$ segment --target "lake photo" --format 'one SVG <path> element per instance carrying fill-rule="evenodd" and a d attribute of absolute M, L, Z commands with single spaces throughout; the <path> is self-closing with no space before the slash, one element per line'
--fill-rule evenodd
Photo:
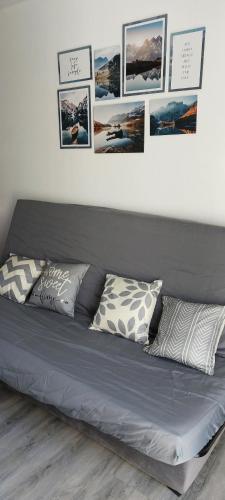
<path fill-rule="evenodd" d="M 144 152 L 144 114 L 145 110 L 143 101 L 138 102 L 95 106 L 94 111 L 94 137 L 95 153 L 129 153 Z"/>
<path fill-rule="evenodd" d="M 159 135 L 190 134 L 196 133 L 197 123 L 197 95 L 190 96 L 181 96 L 177 98 L 159 99 L 150 102 L 150 135 L 153 136 Z"/>
<path fill-rule="evenodd" d="M 162 16 L 140 22 L 128 24 L 123 26 L 124 40 L 123 53 L 124 57 L 123 66 L 123 79 L 124 83 L 123 92 L 124 96 L 146 92 L 156 92 L 163 91 L 164 87 L 165 67 L 165 37 L 167 16 Z"/>
<path fill-rule="evenodd" d="M 61 148 L 83 148 L 91 147 L 91 138 L 90 115 L 90 86 L 85 87 L 80 87 L 63 90 L 58 91 L 59 120 L 60 136 L 60 144 Z"/>
<path fill-rule="evenodd" d="M 120 46 L 113 46 L 112 47 L 106 48 L 100 50 L 96 50 L 94 56 L 95 85 L 95 96 L 96 100 L 107 100 L 116 98 L 120 97 L 121 90 L 120 89 L 120 66 L 121 62 L 120 53 Z"/>

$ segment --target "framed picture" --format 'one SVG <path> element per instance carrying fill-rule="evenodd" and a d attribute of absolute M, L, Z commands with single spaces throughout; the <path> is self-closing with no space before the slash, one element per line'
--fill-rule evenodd
<path fill-rule="evenodd" d="M 95 83 L 95 96 L 96 100 L 101 100 L 101 101 L 110 99 L 119 98 L 121 94 L 121 88 L 120 79 L 121 67 L 120 46 L 112 46 L 104 49 L 96 50 L 94 54 L 94 61 Z"/>
<path fill-rule="evenodd" d="M 165 75 L 166 53 L 167 19 L 167 14 L 149 19 L 123 25 L 123 95 L 126 96 L 138 94 L 162 92 L 165 90 Z"/>
<path fill-rule="evenodd" d="M 198 89 L 202 87 L 203 63 L 204 56 L 205 36 L 205 27 L 198 28 L 171 34 L 170 57 L 170 68 L 169 87 L 169 91 Z"/>
<path fill-rule="evenodd" d="M 129 102 L 116 104 L 100 105 L 94 107 L 94 137 L 95 153 L 140 153 L 144 152 L 144 128 L 145 106 L 144 101 L 140 101 L 136 102 Z"/>
<path fill-rule="evenodd" d="M 68 89 L 58 90 L 58 101 L 59 123 L 60 143 L 60 147 L 65 149 L 72 148 L 91 148 L 91 115 L 90 92 L 90 86 L 85 87 L 67 88 Z"/>
<path fill-rule="evenodd" d="M 182 96 L 170 98 L 157 99 L 150 101 L 150 135 L 153 136 L 165 135 L 184 134 L 192 134 L 196 133 L 197 123 L 197 95 L 192 95 L 190 96 Z"/>
<path fill-rule="evenodd" d="M 58 52 L 58 60 L 59 82 L 60 84 L 71 83 L 83 81 L 92 79 L 92 53 L 91 46 L 83 46 L 85 47 L 76 48 L 71 50 L 67 50 L 62 52 Z"/>

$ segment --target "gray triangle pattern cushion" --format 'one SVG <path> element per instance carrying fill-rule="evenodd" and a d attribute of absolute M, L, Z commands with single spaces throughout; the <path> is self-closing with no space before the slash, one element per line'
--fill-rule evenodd
<path fill-rule="evenodd" d="M 171 297 L 163 296 L 163 310 L 159 326 L 158 333 L 154 341 L 151 345 L 145 347 L 144 351 L 151 355 L 168 358 L 197 369 L 204 372 L 209 375 L 214 375 L 215 355 L 220 338 L 225 324 L 225 306 L 200 304 L 187 302 Z"/>
<path fill-rule="evenodd" d="M 26 299 L 30 292 L 36 281 L 40 276 L 45 265 L 45 260 L 31 259 L 15 255 L 11 255 L 0 269 L 0 295 L 17 302 L 22 304 L 25 303 Z"/>
<path fill-rule="evenodd" d="M 158 296 L 162 286 L 162 281 L 158 280 L 151 283 L 143 282 L 110 274 L 107 274 L 104 290 L 100 300 L 100 304 L 90 329 L 107 332 L 121 336 L 133 341 L 141 343 L 145 343 L 148 341 L 149 327 L 153 314 Z"/>

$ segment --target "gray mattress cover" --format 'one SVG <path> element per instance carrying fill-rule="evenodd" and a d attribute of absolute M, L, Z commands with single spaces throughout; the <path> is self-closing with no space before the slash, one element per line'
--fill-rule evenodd
<path fill-rule="evenodd" d="M 155 279 L 163 279 L 162 294 L 175 296 L 187 300 L 204 303 L 225 304 L 225 228 L 156 216 L 104 208 L 23 200 L 19 200 L 16 206 L 2 260 L 11 252 L 32 257 L 49 258 L 59 262 L 76 261 L 90 264 L 113 273 L 149 282 Z M 161 303 L 159 299 L 151 324 L 151 329 L 156 333 L 161 313 Z"/>
<path fill-rule="evenodd" d="M 174 465 L 187 461 L 195 456 L 207 443 L 225 421 L 225 360 L 217 355 L 215 371 L 215 375 L 211 377 L 172 361 L 151 357 L 143 353 L 141 345 L 108 334 L 89 331 L 84 325 L 56 313 L 17 304 L 0 297 L 0 378 L 16 389 L 32 396 L 42 402 L 53 405 L 66 415 L 89 423 L 106 433 L 118 438 L 128 445 L 157 460 Z"/>

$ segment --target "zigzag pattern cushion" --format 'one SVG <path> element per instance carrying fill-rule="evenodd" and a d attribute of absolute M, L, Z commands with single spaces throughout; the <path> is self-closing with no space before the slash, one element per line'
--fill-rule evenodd
<path fill-rule="evenodd" d="M 215 355 L 219 340 L 225 324 L 225 306 L 199 304 L 186 302 L 172 297 L 163 296 L 163 310 L 159 326 L 158 333 L 152 345 L 144 347 L 144 351 L 151 355 L 168 358 L 192 367 L 204 372 L 209 375 L 214 375 Z"/>
<path fill-rule="evenodd" d="M 17 302 L 21 304 L 25 303 L 27 297 L 32 288 L 36 281 L 40 276 L 45 265 L 45 260 L 29 259 L 25 257 L 21 257 L 16 255 L 11 255 L 0 269 L 0 295 Z"/>

